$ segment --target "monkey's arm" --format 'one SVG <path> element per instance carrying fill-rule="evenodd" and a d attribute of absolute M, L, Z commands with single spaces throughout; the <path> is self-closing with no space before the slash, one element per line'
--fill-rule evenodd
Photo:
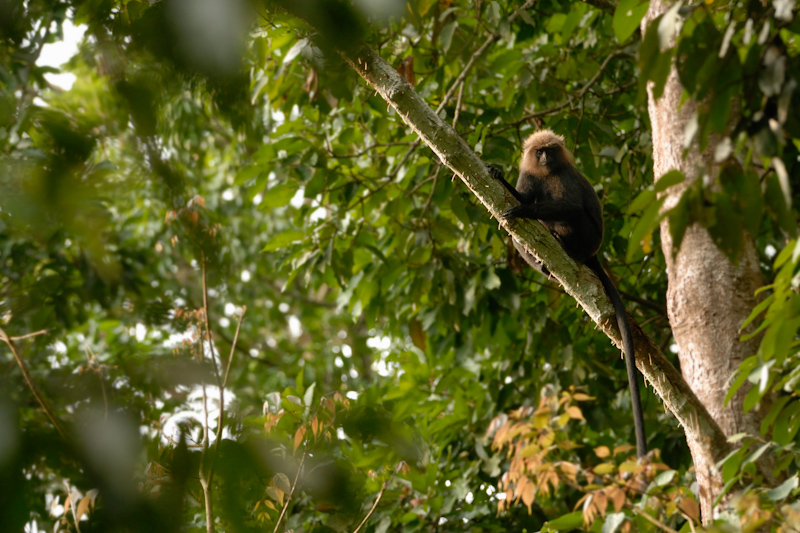
<path fill-rule="evenodd" d="M 523 203 L 522 198 L 519 193 L 504 177 L 500 170 L 490 165 L 487 165 L 487 169 L 491 177 L 499 181 L 505 188 L 518 202 Z"/>
<path fill-rule="evenodd" d="M 563 201 L 544 201 L 531 204 L 523 204 L 509 208 L 503 214 L 503 218 L 508 219 L 525 218 L 553 222 L 564 222 L 573 220 L 584 212 L 582 204 Z"/>

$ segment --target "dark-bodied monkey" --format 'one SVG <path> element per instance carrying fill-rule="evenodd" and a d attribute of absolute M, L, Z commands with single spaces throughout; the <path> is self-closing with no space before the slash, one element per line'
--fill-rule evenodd
<path fill-rule="evenodd" d="M 638 457 L 646 455 L 644 425 L 639 393 L 638 374 L 635 364 L 634 348 L 630 325 L 620 295 L 598 260 L 597 253 L 602 243 L 604 230 L 601 205 L 598 196 L 586 178 L 575 168 L 573 155 L 566 149 L 563 137 L 549 130 L 540 130 L 529 136 L 524 143 L 519 177 L 516 188 L 512 187 L 495 168 L 491 172 L 520 203 L 502 213 L 505 219 L 525 218 L 538 220 L 556 239 L 571 258 L 588 266 L 599 278 L 614 308 L 623 343 L 632 403 Z M 546 268 L 514 240 L 514 245 L 526 261 L 534 268 L 547 274 Z"/>

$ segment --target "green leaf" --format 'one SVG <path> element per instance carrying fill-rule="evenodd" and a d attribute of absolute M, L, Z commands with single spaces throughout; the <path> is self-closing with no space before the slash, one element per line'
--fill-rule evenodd
<path fill-rule="evenodd" d="M 650 204 L 638 221 L 632 232 L 628 242 L 627 260 L 632 261 L 637 248 L 641 246 L 641 242 L 657 228 L 660 221 L 660 208 L 664 199 L 658 199 Z"/>
<path fill-rule="evenodd" d="M 262 201 L 259 205 L 259 209 L 270 208 L 276 208 L 286 206 L 296 193 L 297 189 L 296 185 L 290 182 L 279 184 L 264 192 Z"/>
<path fill-rule="evenodd" d="M 566 15 L 562 13 L 556 13 L 548 19 L 546 27 L 549 34 L 559 33 L 563 26 L 566 19 Z"/>
<path fill-rule="evenodd" d="M 583 524 L 583 514 L 580 510 L 575 512 L 569 513 L 550 521 L 546 522 L 546 526 L 551 530 L 568 531 L 582 528 Z"/>
<path fill-rule="evenodd" d="M 561 30 L 561 35 L 563 42 L 568 42 L 578 24 L 582 18 L 586 10 L 586 4 L 580 3 L 574 3 L 563 24 Z"/>
<path fill-rule="evenodd" d="M 304 232 L 297 230 L 287 230 L 271 238 L 268 244 L 261 249 L 262 252 L 268 252 L 277 250 L 285 247 L 290 244 L 303 240 L 304 236 Z"/>
<path fill-rule="evenodd" d="M 752 453 L 743 461 L 742 466 L 747 464 L 756 462 L 769 448 L 773 446 L 773 443 L 769 442 L 762 445 L 757 450 Z"/>
<path fill-rule="evenodd" d="M 725 405 L 729 403 L 731 399 L 747 379 L 749 375 L 759 362 L 759 358 L 756 356 L 751 356 L 744 360 L 739 366 L 737 370 L 738 373 L 727 394 L 724 401 Z"/>
<path fill-rule="evenodd" d="M 672 253 L 676 254 L 680 247 L 690 220 L 690 211 L 689 200 L 691 196 L 686 190 L 676 205 L 667 212 L 669 223 L 670 234 L 672 239 Z"/>
<path fill-rule="evenodd" d="M 777 418 L 778 414 L 782 411 L 785 405 L 793 398 L 789 396 L 783 396 L 772 403 L 770 410 L 761 423 L 760 431 L 762 435 L 766 435 L 770 428 Z"/>
<path fill-rule="evenodd" d="M 306 390 L 303 396 L 303 403 L 306 407 L 310 407 L 313 403 L 313 399 L 316 382 L 313 382 Z"/>
<path fill-rule="evenodd" d="M 774 293 L 770 294 L 755 306 L 752 311 L 748 317 L 742 325 L 739 331 L 743 331 L 751 322 L 757 318 L 771 305 L 774 300 Z"/>
<path fill-rule="evenodd" d="M 765 497 L 773 501 L 778 501 L 783 500 L 794 490 L 798 487 L 798 476 L 796 474 L 777 487 L 769 491 L 765 495 Z"/>
<path fill-rule="evenodd" d="M 457 21 L 453 21 L 445 25 L 442 29 L 439 35 L 439 42 L 442 49 L 445 53 L 449 50 L 452 40 L 453 36 L 458 25 Z"/>
<path fill-rule="evenodd" d="M 676 475 L 676 471 L 672 470 L 667 470 L 660 473 L 653 479 L 653 485 L 658 487 L 662 487 L 670 484 Z"/>
<path fill-rule="evenodd" d="M 483 280 L 483 286 L 488 290 L 493 290 L 501 286 L 501 282 L 499 277 L 495 273 L 494 269 L 491 268 L 487 270 Z"/>
<path fill-rule="evenodd" d="M 685 177 L 681 171 L 673 169 L 661 176 L 655 184 L 655 192 L 660 193 L 673 186 L 682 183 L 685 179 Z"/>
<path fill-rule="evenodd" d="M 741 219 L 734 210 L 727 195 L 723 194 L 715 194 L 714 199 L 715 219 L 713 224 L 708 228 L 711 236 L 718 248 L 732 261 L 736 261 L 744 245 L 744 230 Z"/>
<path fill-rule="evenodd" d="M 243 168 L 238 172 L 234 181 L 234 185 L 243 185 L 257 176 L 263 172 L 262 168 L 257 165 L 250 165 Z"/>
<path fill-rule="evenodd" d="M 722 470 L 723 479 L 727 482 L 737 479 L 740 466 L 747 449 L 746 443 L 745 445 L 732 451 L 717 465 Z"/>
<path fill-rule="evenodd" d="M 615 10 L 612 23 L 614 32 L 617 39 L 620 43 L 624 43 L 635 32 L 648 9 L 649 5 L 649 1 L 642 2 L 639 0 L 621 0 Z"/>
<path fill-rule="evenodd" d="M 632 201 L 627 210 L 628 214 L 634 214 L 650 206 L 652 202 L 657 201 L 657 195 L 655 190 L 651 189 L 645 189 Z"/>
<path fill-rule="evenodd" d="M 791 443 L 800 428 L 800 402 L 793 402 L 782 410 L 776 421 L 773 431 L 773 440 L 779 444 L 785 446 Z"/>
<path fill-rule="evenodd" d="M 662 52 L 659 46 L 658 24 L 662 18 L 657 18 L 649 23 L 644 39 L 639 50 L 639 59 L 638 63 L 641 73 L 639 82 L 641 87 L 644 87 L 647 81 L 653 81 L 653 96 L 657 99 L 661 97 L 664 87 L 672 66 L 672 58 L 675 52 L 672 48 Z"/>

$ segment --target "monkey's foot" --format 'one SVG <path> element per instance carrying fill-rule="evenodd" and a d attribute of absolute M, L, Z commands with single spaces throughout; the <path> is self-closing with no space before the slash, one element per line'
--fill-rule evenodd
<path fill-rule="evenodd" d="M 529 218 L 533 219 L 537 218 L 533 212 L 530 205 L 521 204 L 507 209 L 502 213 L 503 218 L 507 220 L 522 218 Z"/>

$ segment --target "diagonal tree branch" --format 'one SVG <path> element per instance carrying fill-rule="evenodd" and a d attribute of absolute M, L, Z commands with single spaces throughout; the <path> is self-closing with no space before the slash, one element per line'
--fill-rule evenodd
<path fill-rule="evenodd" d="M 591 318 L 617 346 L 622 345 L 613 310 L 598 278 L 586 267 L 574 262 L 539 222 L 525 220 L 506 221 L 500 215 L 512 199 L 510 195 L 496 180 L 492 179 L 483 163 L 460 136 L 431 109 L 405 80 L 371 48 L 363 43 L 344 44 L 331 38 L 329 42 L 338 46 L 337 51 L 356 72 L 393 107 L 403 120 L 454 174 L 458 176 L 506 231 L 532 254 L 541 260 L 569 294 L 573 296 Z M 689 387 L 679 372 L 666 358 L 660 348 L 650 340 L 630 316 L 637 356 L 636 363 L 643 375 L 683 427 L 687 435 L 702 443 L 714 457 L 722 459 L 731 448 L 723 432 Z M 302 19 L 317 31 L 325 31 L 313 23 L 318 17 L 313 1 L 274 0 L 292 14 Z"/>
<path fill-rule="evenodd" d="M 8 336 L 4 330 L 0 327 L 0 341 L 5 342 L 11 351 L 18 365 L 29 388 L 46 415 L 62 438 L 66 439 L 66 432 L 58 419 L 44 398 L 40 393 L 33 380 L 23 359 L 17 349 L 14 342 L 14 338 Z M 18 338 L 25 338 L 36 334 L 30 334 Z"/>

